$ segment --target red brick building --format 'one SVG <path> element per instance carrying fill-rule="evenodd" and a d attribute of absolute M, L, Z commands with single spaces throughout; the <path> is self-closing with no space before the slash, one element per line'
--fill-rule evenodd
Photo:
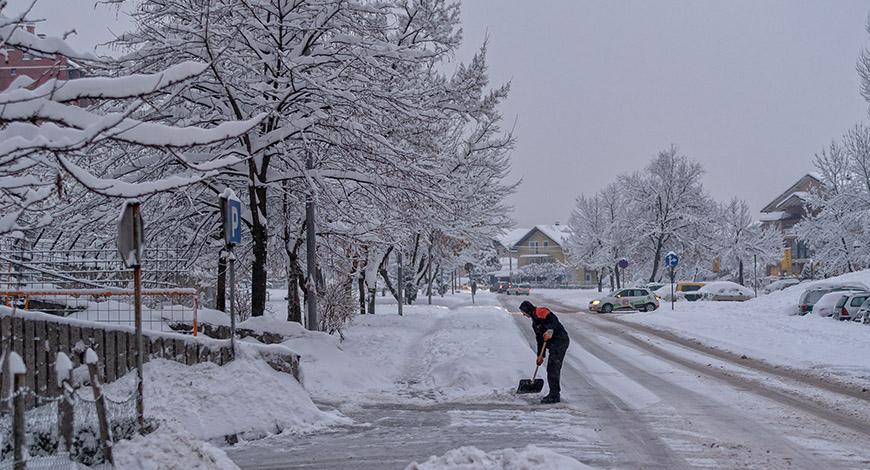
<path fill-rule="evenodd" d="M 0 91 L 8 88 L 14 80 L 20 76 L 27 76 L 37 82 L 29 88 L 38 86 L 51 79 L 68 80 L 78 78 L 82 75 L 81 70 L 62 56 L 46 57 L 29 54 L 17 49 L 7 47 L 0 50 Z M 28 31 L 34 33 L 36 29 L 32 26 L 27 26 Z"/>

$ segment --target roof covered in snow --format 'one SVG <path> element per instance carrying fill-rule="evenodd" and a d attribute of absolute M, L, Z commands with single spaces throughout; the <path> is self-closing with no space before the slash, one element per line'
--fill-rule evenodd
<path fill-rule="evenodd" d="M 513 243 L 513 245 L 517 245 L 521 244 L 533 234 L 538 231 L 553 241 L 558 246 L 564 246 L 564 244 L 570 235 L 570 231 L 568 226 L 558 224 L 546 225 L 539 225 L 527 230 L 525 234 Z"/>
<path fill-rule="evenodd" d="M 528 228 L 516 228 L 507 231 L 502 235 L 495 239 L 504 247 L 509 249 L 513 246 L 528 233 L 532 229 Z"/>
<path fill-rule="evenodd" d="M 811 189 L 820 187 L 823 185 L 820 179 L 814 174 L 806 174 L 784 192 L 778 196 L 761 210 L 762 213 L 782 212 L 786 208 L 795 205 L 802 204 Z"/>

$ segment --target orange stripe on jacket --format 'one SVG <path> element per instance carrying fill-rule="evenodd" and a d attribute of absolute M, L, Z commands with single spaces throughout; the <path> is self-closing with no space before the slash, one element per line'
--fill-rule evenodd
<path fill-rule="evenodd" d="M 535 313 L 536 317 L 537 317 L 542 320 L 546 318 L 550 313 L 549 309 L 545 307 L 536 307 Z"/>

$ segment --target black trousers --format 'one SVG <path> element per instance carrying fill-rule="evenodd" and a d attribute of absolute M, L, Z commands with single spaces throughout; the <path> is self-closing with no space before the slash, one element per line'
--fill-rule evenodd
<path fill-rule="evenodd" d="M 549 395 L 554 396 L 559 396 L 561 391 L 560 382 L 561 369 L 565 355 L 571 341 L 567 340 L 566 341 L 552 344 L 548 346 L 549 355 L 547 365 L 547 376 L 549 388 Z"/>

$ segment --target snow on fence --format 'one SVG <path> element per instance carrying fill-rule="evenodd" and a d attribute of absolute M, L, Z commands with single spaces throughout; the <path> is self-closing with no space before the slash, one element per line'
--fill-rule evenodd
<path fill-rule="evenodd" d="M 3 372 L 8 370 L 10 383 L 4 383 L 4 389 L 14 392 L 0 401 L 0 470 L 32 468 L 56 470 L 76 469 L 83 465 L 96 465 L 112 461 L 111 442 L 132 438 L 138 429 L 135 395 L 119 398 L 103 394 L 99 385 L 102 381 L 93 356 L 86 379 L 73 373 L 72 362 L 63 352 L 55 356 L 59 380 L 49 385 L 55 396 L 41 395 L 26 386 L 25 376 L 27 368 L 19 354 L 9 351 L 9 362 L 4 361 Z M 29 400 L 35 400 L 38 405 L 28 410 L 24 404 Z"/>
<path fill-rule="evenodd" d="M 76 367 L 83 363 L 83 352 L 92 347 L 100 359 L 101 374 L 108 384 L 136 368 L 136 350 L 134 329 L 130 327 L 109 325 L 66 318 L 59 318 L 45 313 L 17 311 L 13 316 L 10 308 L 0 307 L 0 347 L 5 351 L 9 347 L 23 357 L 27 367 L 26 383 L 29 389 L 41 396 L 54 396 L 55 390 L 50 385 L 56 382 L 53 360 L 58 352 L 67 353 Z M 145 360 L 156 357 L 168 359 L 189 365 L 207 361 L 222 365 L 233 360 L 234 356 L 229 341 L 145 330 L 144 334 Z M 27 408 L 35 406 L 35 400 L 31 397 L 27 401 Z"/>

